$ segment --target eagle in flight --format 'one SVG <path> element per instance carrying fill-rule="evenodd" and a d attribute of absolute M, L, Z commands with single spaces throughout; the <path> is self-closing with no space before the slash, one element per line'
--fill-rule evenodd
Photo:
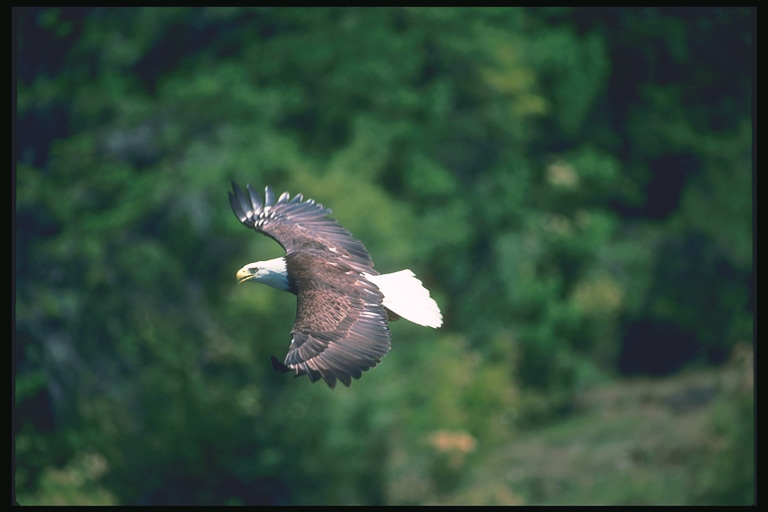
<path fill-rule="evenodd" d="M 297 295 L 297 310 L 288 353 L 283 363 L 272 357 L 272 367 L 283 372 L 293 371 L 297 377 L 306 374 L 312 383 L 322 378 L 333 389 L 338 381 L 349 387 L 352 378 L 359 379 L 363 372 L 377 365 L 391 348 L 388 321 L 401 317 L 420 325 L 436 328 L 442 326 L 442 316 L 438 306 L 422 284 L 409 269 L 387 274 L 378 274 L 365 246 L 328 215 L 332 211 L 311 199 L 304 200 L 301 193 L 291 198 L 287 191 L 277 198 L 269 185 L 265 190 L 265 200 L 248 184 L 245 192 L 233 181 L 233 192 L 229 192 L 230 205 L 241 223 L 276 240 L 287 253 L 284 257 L 244 265 L 236 274 L 238 282 L 260 282 Z"/>

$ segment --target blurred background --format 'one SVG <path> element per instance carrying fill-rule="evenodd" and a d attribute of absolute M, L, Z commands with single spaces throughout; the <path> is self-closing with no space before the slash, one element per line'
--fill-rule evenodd
<path fill-rule="evenodd" d="M 755 298 L 753 263 L 753 114 L 756 11 L 745 8 L 473 8 L 14 8 L 15 74 L 14 398 L 15 498 L 21 504 L 746 504 L 754 500 L 753 330 Z M 241 226 L 226 199 L 231 180 L 306 195 L 333 209 L 333 216 L 367 245 L 381 273 L 410 267 L 440 303 L 446 325 L 435 331 L 404 322 L 392 323 L 393 348 L 382 364 L 345 389 L 274 373 L 268 357 L 284 357 L 295 312 L 295 297 L 264 286 L 237 286 L 234 273 L 244 264 L 282 255 L 278 244 Z"/>

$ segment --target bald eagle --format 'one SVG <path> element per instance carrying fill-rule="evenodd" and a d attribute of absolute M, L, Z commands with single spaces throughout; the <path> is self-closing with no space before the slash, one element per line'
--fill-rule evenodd
<path fill-rule="evenodd" d="M 281 372 L 295 371 L 295 376 L 306 375 L 313 383 L 321 378 L 333 389 L 338 381 L 349 387 L 352 378 L 359 379 L 363 372 L 377 365 L 391 348 L 388 321 L 401 317 L 423 326 L 437 328 L 442 325 L 442 314 L 428 291 L 409 269 L 379 275 L 365 246 L 328 215 L 332 211 L 299 193 L 291 199 L 287 191 L 276 199 L 271 187 L 266 186 L 264 203 L 252 186 L 247 185 L 245 194 L 233 181 L 233 192 L 229 192 L 230 206 L 242 224 L 272 238 L 280 244 L 287 253 L 284 257 L 244 265 L 236 274 L 238 282 L 260 282 L 297 295 L 297 310 L 288 353 L 283 364 L 272 355 L 272 367 Z"/>

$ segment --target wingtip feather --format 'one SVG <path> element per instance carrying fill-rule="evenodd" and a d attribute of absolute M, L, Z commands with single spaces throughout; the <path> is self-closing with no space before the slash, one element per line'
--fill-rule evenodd
<path fill-rule="evenodd" d="M 265 196 L 264 207 L 272 207 L 275 203 L 275 195 L 273 190 L 268 184 L 265 188 Z"/>

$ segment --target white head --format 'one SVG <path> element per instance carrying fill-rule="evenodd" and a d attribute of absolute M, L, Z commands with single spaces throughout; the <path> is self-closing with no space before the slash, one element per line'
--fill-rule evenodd
<path fill-rule="evenodd" d="M 250 281 L 263 283 L 278 289 L 285 291 L 289 291 L 289 285 L 287 277 L 285 258 L 281 257 L 270 260 L 251 263 L 245 266 L 238 271 L 236 276 L 239 283 Z"/>

